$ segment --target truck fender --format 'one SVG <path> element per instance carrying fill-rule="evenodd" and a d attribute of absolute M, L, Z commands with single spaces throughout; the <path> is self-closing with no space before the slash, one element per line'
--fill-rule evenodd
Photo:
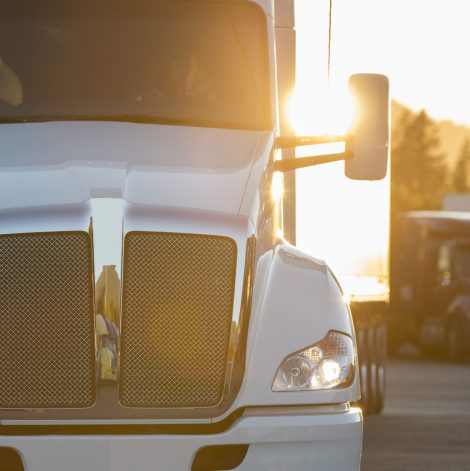
<path fill-rule="evenodd" d="M 342 389 L 300 392 L 272 392 L 272 385 L 276 372 L 284 359 L 295 352 L 306 348 L 322 340 L 330 330 L 342 332 L 354 338 L 354 332 L 350 312 L 338 283 L 325 263 L 310 256 L 287 244 L 280 244 L 272 251 L 268 252 L 259 258 L 256 269 L 251 320 L 249 328 L 245 375 L 245 380 L 239 395 L 239 405 L 262 405 L 347 403 L 359 399 L 359 387 L 356 373 L 352 386 Z"/>

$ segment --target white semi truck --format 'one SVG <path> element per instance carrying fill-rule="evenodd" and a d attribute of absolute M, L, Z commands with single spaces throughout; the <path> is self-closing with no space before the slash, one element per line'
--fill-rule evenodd
<path fill-rule="evenodd" d="M 288 181 L 294 169 L 343 160 L 349 178 L 368 180 L 385 178 L 388 152 L 388 81 L 380 75 L 355 75 L 350 83 L 361 111 L 342 154 L 297 158 L 282 149 L 342 139 L 326 137 L 294 137 L 284 117 L 285 99 L 293 84 L 293 2 L 278 0 L 158 0 L 110 1 L 15 0 L 1 3 L 0 26 L 0 471 L 125 471 L 308 470 L 359 470 L 362 439 L 362 411 L 350 405 L 361 397 L 353 320 L 337 280 L 327 265 L 290 245 L 283 239 L 283 173 Z"/>

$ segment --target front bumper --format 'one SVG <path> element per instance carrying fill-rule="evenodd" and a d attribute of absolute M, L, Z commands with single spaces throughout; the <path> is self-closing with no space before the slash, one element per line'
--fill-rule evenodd
<path fill-rule="evenodd" d="M 206 435 L 58 435 L 36 436 L 0 436 L 0 447 L 10 447 L 17 451 L 23 460 L 25 470 L 30 471 L 132 471 L 183 471 L 190 470 L 196 452 L 203 447 L 215 445 L 249 444 L 248 452 L 241 465 L 235 468 L 239 471 L 287 470 L 291 471 L 322 470 L 348 471 L 359 470 L 362 444 L 362 415 L 360 409 L 348 409 L 340 411 L 319 411 L 313 407 L 287 412 L 269 408 L 248 410 L 223 433 Z"/>

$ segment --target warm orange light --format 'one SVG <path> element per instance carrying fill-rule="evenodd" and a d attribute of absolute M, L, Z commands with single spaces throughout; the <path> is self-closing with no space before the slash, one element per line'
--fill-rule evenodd
<path fill-rule="evenodd" d="M 289 116 L 297 135 L 342 135 L 348 133 L 352 125 L 354 112 L 353 101 L 346 88 L 333 87 L 325 89 L 322 94 L 317 90 L 296 90 L 291 97 L 289 109 Z"/>
<path fill-rule="evenodd" d="M 360 295 L 364 289 L 380 297 L 384 291 L 378 282 L 386 276 L 388 269 L 387 261 L 389 220 L 389 180 L 366 182 L 348 180 L 344 175 L 344 163 L 338 162 L 331 164 L 302 169 L 296 172 L 297 220 L 297 245 L 303 250 L 319 258 L 325 259 L 341 279 L 345 289 L 345 301 L 350 300 L 351 294 Z M 387 72 L 378 61 L 387 57 L 382 53 L 371 58 L 370 49 L 380 48 L 380 44 L 370 40 L 370 30 L 357 31 L 357 20 L 351 21 L 357 8 L 356 2 L 340 1 L 341 6 L 336 4 L 333 14 L 332 70 L 329 85 L 327 74 L 328 28 L 328 2 L 314 2 L 310 0 L 296 0 L 297 61 L 296 88 L 291 107 L 291 117 L 297 135 L 346 134 L 352 126 L 355 110 L 347 85 L 349 74 L 360 72 Z M 313 155 L 314 148 L 298 148 L 296 152 L 297 156 Z M 341 144 L 335 144 L 330 147 L 320 149 L 329 153 L 342 151 Z M 357 36 L 367 36 L 366 48 L 358 49 Z M 372 277 L 378 283 L 372 289 L 363 277 Z M 367 59 L 376 58 L 376 62 L 356 61 L 358 53 Z M 367 0 L 376 10 L 383 9 L 382 3 Z M 361 24 L 370 23 L 370 17 L 362 14 Z M 359 287 L 356 279 L 359 274 L 362 278 Z M 314 151 L 320 151 L 319 146 Z"/>
<path fill-rule="evenodd" d="M 284 191 L 284 177 L 283 173 L 279 172 L 274 172 L 273 175 L 272 180 L 271 191 L 272 197 L 274 201 L 276 203 L 282 199 Z"/>
<path fill-rule="evenodd" d="M 283 173 L 279 172 L 274 172 L 273 174 L 271 188 L 271 194 L 274 204 L 274 220 L 275 234 L 278 239 L 284 239 L 283 226 L 283 207 L 282 200 L 284 192 L 284 177 Z"/>

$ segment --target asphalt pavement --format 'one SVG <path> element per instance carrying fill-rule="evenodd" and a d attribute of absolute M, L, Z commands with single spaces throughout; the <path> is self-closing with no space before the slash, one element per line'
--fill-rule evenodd
<path fill-rule="evenodd" d="M 381 415 L 365 417 L 362 471 L 470 471 L 470 363 L 462 364 L 453 364 L 443 361 L 433 361 L 420 358 L 415 355 L 411 358 L 396 358 L 389 360 L 387 374 L 387 397 L 384 411 Z"/>

